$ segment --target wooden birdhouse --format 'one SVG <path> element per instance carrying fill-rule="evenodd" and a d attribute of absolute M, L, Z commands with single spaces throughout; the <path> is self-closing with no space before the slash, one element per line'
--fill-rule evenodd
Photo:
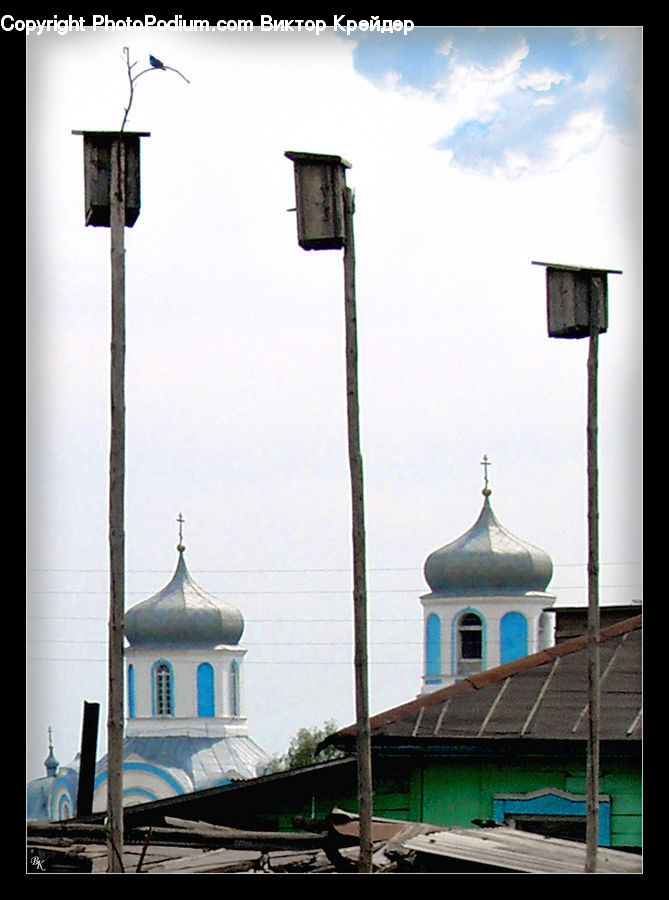
<path fill-rule="evenodd" d="M 75 131 L 74 134 L 82 134 L 84 138 L 85 214 L 86 225 L 110 227 L 111 157 L 112 149 L 117 141 L 121 140 L 124 156 L 125 178 L 124 182 L 125 210 L 125 226 L 132 227 L 139 216 L 140 206 L 140 137 L 149 136 L 149 133 L 127 132 Z"/>
<path fill-rule="evenodd" d="M 608 325 L 608 297 L 607 276 L 608 272 L 620 272 L 616 270 L 596 269 L 540 263 L 534 264 L 546 266 L 547 308 L 548 333 L 550 337 L 561 338 L 579 338 L 588 337 L 591 332 L 590 324 L 592 315 L 598 333 L 606 332 Z"/>
<path fill-rule="evenodd" d="M 304 249 L 338 249 L 344 246 L 346 235 L 346 226 L 344 205 L 345 169 L 351 165 L 339 156 L 288 151 L 284 155 L 294 163 L 298 243 Z"/>

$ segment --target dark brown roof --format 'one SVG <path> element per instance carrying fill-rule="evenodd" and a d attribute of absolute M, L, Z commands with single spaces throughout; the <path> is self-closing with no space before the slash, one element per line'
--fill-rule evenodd
<path fill-rule="evenodd" d="M 373 743 L 399 739 L 421 742 L 443 739 L 499 739 L 586 740 L 588 720 L 587 637 L 582 635 L 518 660 L 467 678 L 457 684 L 422 695 L 414 700 L 374 716 L 370 722 Z M 600 739 L 629 741 L 641 739 L 641 654 L 642 614 L 600 630 Z M 356 733 L 356 725 L 351 725 L 327 739 L 327 743 L 344 744 Z"/>

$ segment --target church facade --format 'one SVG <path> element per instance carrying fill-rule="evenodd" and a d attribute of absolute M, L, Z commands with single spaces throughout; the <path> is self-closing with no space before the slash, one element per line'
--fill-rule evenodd
<path fill-rule="evenodd" d="M 185 562 L 185 548 L 179 538 L 177 567 L 172 578 L 162 590 L 131 608 L 125 615 L 126 722 L 124 743 L 123 792 L 125 806 L 162 799 L 261 775 L 269 756 L 250 738 L 245 710 L 244 663 L 247 650 L 239 643 L 245 626 L 241 611 L 202 589 L 192 578 Z M 61 820 L 75 816 L 78 776 L 78 758 L 68 765 L 58 766 L 50 743 L 46 776 L 28 784 L 28 819 Z M 93 812 L 107 809 L 107 760 L 105 756 L 96 766 L 93 801 Z"/>
<path fill-rule="evenodd" d="M 546 592 L 553 570 L 552 562 L 547 553 L 514 535 L 498 521 L 490 502 L 487 474 L 483 490 L 484 502 L 477 520 L 469 530 L 455 540 L 429 554 L 424 565 L 424 575 L 431 592 L 421 596 L 424 624 L 424 665 L 422 693 L 445 687 L 474 674 L 520 658 L 551 645 L 553 641 L 553 623 L 550 608 L 556 600 L 555 595 Z"/>

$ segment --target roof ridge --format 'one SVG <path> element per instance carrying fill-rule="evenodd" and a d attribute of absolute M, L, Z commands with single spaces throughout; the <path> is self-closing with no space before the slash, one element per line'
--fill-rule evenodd
<path fill-rule="evenodd" d="M 440 704 L 449 698 L 471 692 L 502 681 L 511 676 L 550 662 L 559 657 L 563 657 L 587 648 L 588 639 L 587 633 L 566 640 L 527 656 L 468 677 L 457 683 L 436 690 L 378 714 L 370 718 L 370 729 L 387 725 L 412 712 L 421 708 Z M 637 615 L 600 629 L 600 644 L 642 627 L 642 614 Z M 353 724 L 336 732 L 337 737 L 354 734 L 357 726 Z M 327 739 L 322 746 L 331 741 Z"/>

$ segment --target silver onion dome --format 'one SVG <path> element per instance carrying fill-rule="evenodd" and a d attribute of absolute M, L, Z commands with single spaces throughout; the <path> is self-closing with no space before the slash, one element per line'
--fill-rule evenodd
<path fill-rule="evenodd" d="M 483 489 L 484 503 L 477 521 L 467 532 L 452 542 L 433 552 L 427 557 L 424 567 L 425 578 L 433 593 L 443 595 L 484 594 L 544 592 L 551 579 L 554 568 L 549 555 L 542 550 L 515 536 L 500 524 L 492 509 L 489 498 L 491 492 L 487 487 Z"/>
<path fill-rule="evenodd" d="M 125 617 L 125 635 L 133 648 L 150 647 L 212 647 L 223 644 L 232 645 L 239 643 L 244 627 L 244 622 L 241 612 L 231 605 L 206 592 L 195 583 L 187 568 L 184 557 L 185 547 L 180 543 L 177 547 L 179 554 L 176 570 L 170 582 L 158 593 L 128 610 Z"/>

